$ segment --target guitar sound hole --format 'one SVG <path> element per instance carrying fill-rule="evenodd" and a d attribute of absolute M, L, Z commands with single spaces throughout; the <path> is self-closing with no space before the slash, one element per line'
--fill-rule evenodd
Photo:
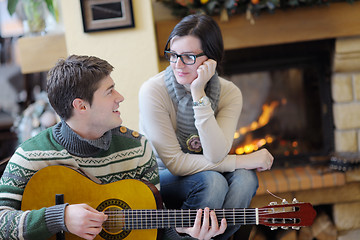
<path fill-rule="evenodd" d="M 109 199 L 102 202 L 97 208 L 97 210 L 105 213 L 109 217 L 103 224 L 103 229 L 99 234 L 102 238 L 106 239 L 119 240 L 123 239 L 127 237 L 131 231 L 129 230 L 124 230 L 125 220 L 123 212 L 124 209 L 130 209 L 129 205 L 123 201 L 118 199 Z"/>
<path fill-rule="evenodd" d="M 124 220 L 124 216 L 121 209 L 119 207 L 114 206 L 107 208 L 104 212 L 108 217 L 108 218 L 103 224 L 103 229 L 110 234 L 115 235 L 113 234 L 117 234 L 121 232 L 125 224 Z"/>

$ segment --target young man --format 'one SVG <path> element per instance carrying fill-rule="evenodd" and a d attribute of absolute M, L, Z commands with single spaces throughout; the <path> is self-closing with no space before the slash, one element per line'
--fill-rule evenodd
<path fill-rule="evenodd" d="M 107 219 L 106 215 L 85 204 L 68 205 L 67 203 L 37 210 L 25 211 L 20 211 L 23 192 L 29 180 L 36 172 L 45 167 L 53 165 L 69 165 L 99 179 L 103 184 L 129 178 L 147 180 L 159 188 L 159 180 L 157 164 L 150 145 L 147 140 L 136 132 L 121 126 L 122 122 L 118 108 L 124 97 L 114 89 L 115 84 L 110 75 L 113 69 L 109 63 L 96 57 L 80 56 L 72 55 L 65 60 L 61 60 L 49 71 L 47 86 L 49 101 L 61 119 L 59 123 L 44 131 L 20 145 L 10 160 L 0 181 L 0 239 L 46 239 L 61 231 L 66 231 L 86 239 L 93 239 L 101 230 L 102 223 Z"/>
<path fill-rule="evenodd" d="M 151 147 L 146 138 L 136 132 L 121 126 L 122 122 L 118 108 L 124 97 L 116 91 L 114 82 L 110 75 L 113 69 L 109 63 L 96 57 L 80 56 L 73 55 L 64 60 L 60 60 L 48 73 L 47 87 L 49 102 L 61 119 L 59 123 L 21 144 L 10 160 L 0 181 L 0 239 L 46 239 L 61 231 L 66 231 L 85 239 L 93 239 L 101 232 L 103 223 L 107 216 L 86 204 L 61 204 L 38 210 L 21 211 L 22 194 L 29 180 L 37 171 L 48 166 L 59 165 L 66 165 L 82 171 L 106 184 L 123 179 L 138 179 L 145 180 L 153 184 L 159 189 L 159 179 L 157 163 Z M 202 239 L 209 239 L 215 235 L 223 232 L 227 225 L 223 223 L 219 227 L 214 213 L 207 208 L 204 212 L 204 220 L 201 224 L 202 209 L 198 211 L 194 226 L 190 228 L 179 228 L 178 231 Z M 165 239 L 181 239 L 173 229 L 168 229 L 164 235 Z"/>

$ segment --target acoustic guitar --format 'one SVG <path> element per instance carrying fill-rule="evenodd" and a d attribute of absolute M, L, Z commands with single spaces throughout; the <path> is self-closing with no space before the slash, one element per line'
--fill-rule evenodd
<path fill-rule="evenodd" d="M 174 227 L 192 227 L 196 216 L 196 210 L 175 210 L 161 209 L 162 205 L 159 193 L 153 185 L 138 180 L 128 179 L 108 184 L 98 184 L 74 170 L 64 166 L 50 166 L 40 170 L 30 179 L 24 191 L 21 209 L 26 210 L 38 209 L 55 205 L 56 196 L 63 196 L 65 203 L 73 204 L 86 203 L 92 207 L 108 215 L 108 219 L 104 222 L 102 232 L 94 239 L 118 239 L 134 240 L 157 239 L 158 229 Z M 218 219 L 226 218 L 228 226 L 233 225 L 250 225 L 259 224 L 268 226 L 274 229 L 278 227 L 299 229 L 300 227 L 312 225 L 316 212 L 310 203 L 300 203 L 296 201 L 292 203 L 273 204 L 260 208 L 218 209 L 214 210 Z M 81 239 L 69 233 L 65 233 L 65 240 Z"/>

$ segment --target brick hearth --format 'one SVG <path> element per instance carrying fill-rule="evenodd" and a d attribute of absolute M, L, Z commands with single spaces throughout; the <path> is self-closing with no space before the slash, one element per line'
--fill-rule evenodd
<path fill-rule="evenodd" d="M 346 184 L 346 177 L 345 173 L 341 172 L 330 172 L 320 168 L 318 169 L 308 166 L 303 167 L 285 168 L 268 171 L 257 173 L 259 181 L 259 188 L 257 194 L 261 195 L 263 194 L 267 194 L 267 190 L 275 194 L 280 194 L 285 192 L 321 189 L 321 188 L 342 186 Z"/>

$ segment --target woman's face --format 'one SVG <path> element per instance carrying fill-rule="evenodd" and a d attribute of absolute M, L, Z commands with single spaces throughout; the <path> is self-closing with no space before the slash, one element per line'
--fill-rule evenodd
<path fill-rule="evenodd" d="M 191 84 L 197 77 L 197 69 L 202 63 L 208 59 L 207 56 L 203 55 L 196 58 L 195 64 L 191 65 L 187 65 L 182 62 L 179 57 L 176 63 L 170 63 L 175 76 L 178 83 L 183 85 L 187 84 Z M 198 38 L 190 35 L 179 37 L 175 36 L 170 43 L 170 51 L 179 54 L 191 54 L 196 55 L 204 52 L 202 50 L 201 42 Z"/>

